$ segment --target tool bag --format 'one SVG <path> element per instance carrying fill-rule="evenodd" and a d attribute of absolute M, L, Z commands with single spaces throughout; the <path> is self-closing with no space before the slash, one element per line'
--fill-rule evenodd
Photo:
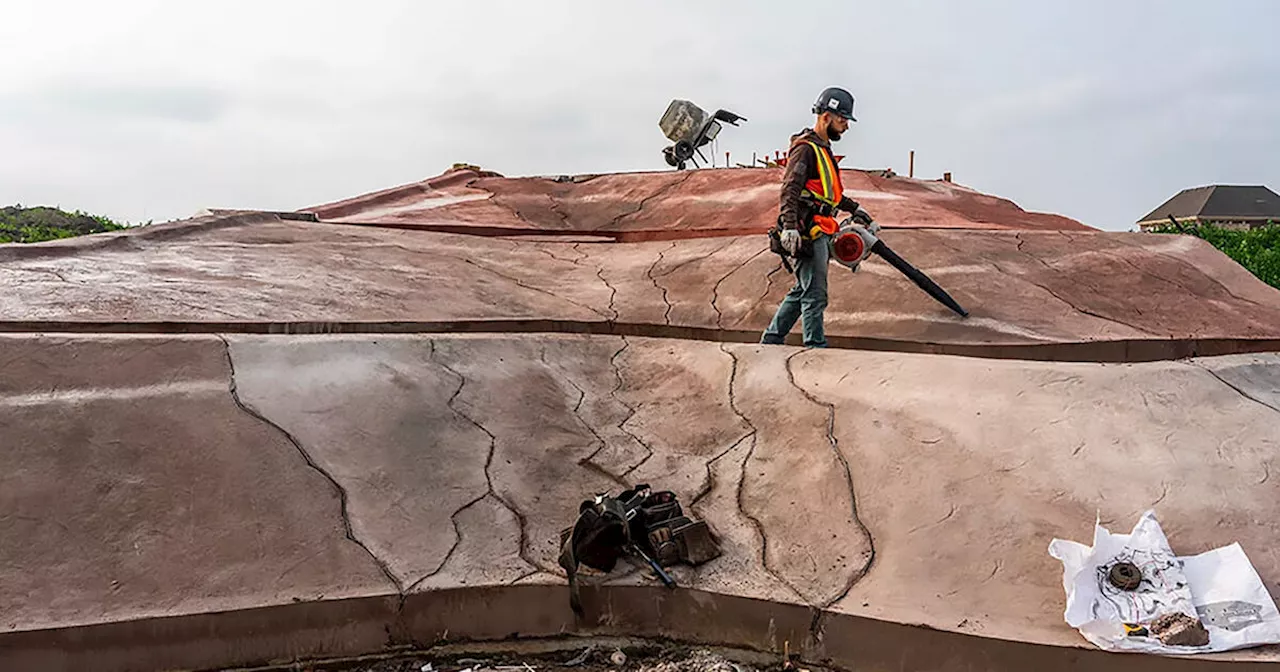
<path fill-rule="evenodd" d="M 614 497 L 603 494 L 580 503 L 578 519 L 572 527 L 562 530 L 559 564 L 565 569 L 569 581 L 571 606 L 575 613 L 582 615 L 577 571 L 580 564 L 606 573 L 612 571 L 620 558 L 639 550 L 664 567 L 680 563 L 698 565 L 718 557 L 721 552 L 717 542 L 705 522 L 693 520 L 686 516 L 674 492 L 668 491 L 653 492 L 648 484 L 641 484 Z"/>
<path fill-rule="evenodd" d="M 768 232 L 770 251 L 778 255 L 787 271 L 794 274 L 789 258 L 800 259 L 812 258 L 814 241 L 808 232 L 813 225 L 815 216 L 823 216 L 832 217 L 838 212 L 836 208 L 815 199 L 807 193 L 802 193 L 800 197 L 798 219 L 800 223 L 801 244 L 796 254 L 792 255 L 781 245 L 781 234 L 784 229 L 780 213 L 774 227 Z"/>

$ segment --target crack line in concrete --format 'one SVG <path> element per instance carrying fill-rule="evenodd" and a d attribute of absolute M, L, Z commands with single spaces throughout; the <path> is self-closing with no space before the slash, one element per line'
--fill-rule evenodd
<path fill-rule="evenodd" d="M 1153 508 L 1162 502 L 1166 498 L 1169 493 L 1169 483 L 1166 481 L 1162 481 L 1162 492 L 1158 499 L 1153 502 L 1148 508 Z"/>
<path fill-rule="evenodd" d="M 920 530 L 941 524 L 953 517 L 957 510 L 957 505 L 953 502 L 950 506 L 950 510 L 945 516 L 938 520 L 931 523 L 927 523 L 916 526 L 907 531 L 906 535 L 910 535 Z"/>
<path fill-rule="evenodd" d="M 456 399 L 460 396 L 466 385 L 466 378 L 461 373 L 435 357 L 436 350 L 432 348 L 430 358 L 447 371 L 460 379 L 461 383 L 446 405 L 459 416 L 466 420 L 485 433 L 489 438 L 489 450 L 484 468 L 484 473 L 487 483 L 488 491 L 485 495 L 491 495 L 517 518 L 520 530 L 520 537 L 518 550 L 519 558 L 531 567 L 541 569 L 540 565 L 528 556 L 526 547 L 527 541 L 527 519 L 518 509 L 498 493 L 494 486 L 491 473 L 491 467 L 496 451 L 496 436 L 474 418 L 460 410 L 455 404 Z"/>
<path fill-rule="evenodd" d="M 547 369 L 559 373 L 561 378 L 578 393 L 578 399 L 572 412 L 580 424 L 592 434 L 598 447 L 587 457 L 577 461 L 579 465 L 593 470 L 604 475 L 610 480 L 626 488 L 626 482 L 602 466 L 592 462 L 591 458 L 603 451 L 607 446 L 607 442 L 598 432 L 595 428 L 582 417 L 580 410 L 585 400 L 585 390 L 575 383 L 564 370 L 559 370 L 547 360 L 546 355 L 547 344 L 543 342 L 540 351 L 540 360 Z"/>
<path fill-rule="evenodd" d="M 653 275 L 654 268 L 663 260 L 665 253 L 676 247 L 676 241 L 673 241 L 670 247 L 660 252 L 657 259 L 651 265 L 646 272 L 647 277 L 651 280 L 655 288 L 660 290 L 662 294 L 662 299 L 666 307 L 664 314 L 664 323 L 669 326 L 670 322 L 669 316 L 672 309 L 672 305 L 668 299 L 668 289 L 664 286 L 660 286 L 657 280 Z"/>
<path fill-rule="evenodd" d="M 780 271 L 785 270 L 780 260 L 777 265 L 765 276 L 766 282 L 765 288 L 761 295 L 755 299 L 744 313 L 743 317 L 738 320 L 740 322 L 752 313 L 768 295 L 772 289 L 774 281 L 774 276 Z"/>
<path fill-rule="evenodd" d="M 458 515 L 487 498 L 491 492 L 487 489 L 484 493 L 465 504 L 451 514 L 450 519 L 455 535 L 455 539 L 446 555 L 434 570 L 413 582 L 404 592 L 409 593 L 426 580 L 439 574 L 447 565 L 450 559 L 461 544 L 463 537 L 462 529 L 457 520 Z M 428 340 L 429 348 L 428 361 L 434 361 L 435 343 L 434 339 Z M 452 392 L 449 404 L 461 392 L 464 382 L 460 377 L 458 388 Z M 462 416 L 450 406 L 450 410 L 460 417 Z"/>
<path fill-rule="evenodd" d="M 1203 370 L 1245 398 L 1273 411 L 1280 413 L 1280 409 L 1258 398 L 1251 395 L 1241 388 L 1228 381 L 1215 371 L 1205 366 L 1194 360 L 1187 360 L 1186 363 L 1190 366 Z"/>
<path fill-rule="evenodd" d="M 799 350 L 786 358 L 785 367 L 789 383 L 811 402 L 826 408 L 828 412 L 827 438 L 831 448 L 842 467 L 851 499 L 851 513 L 853 521 L 866 537 L 869 548 L 867 560 L 862 568 L 851 573 L 845 587 L 841 593 L 821 606 L 824 609 L 834 605 L 850 593 L 856 583 L 873 568 L 876 557 L 875 543 L 872 534 L 858 515 L 857 496 L 854 487 L 850 465 L 838 446 L 838 441 L 834 433 L 835 413 L 835 403 L 823 402 L 796 383 L 792 364 L 792 360 L 809 350 Z"/>
<path fill-rule="evenodd" d="M 596 263 L 596 275 L 600 280 L 611 292 L 608 309 L 612 315 L 609 322 L 616 322 L 620 315 L 616 309 L 615 304 L 618 291 L 616 287 L 609 282 L 604 276 L 603 272 L 604 268 L 604 264 Z M 590 255 L 584 252 L 580 249 L 581 243 L 575 243 L 573 249 L 577 252 L 582 255 L 579 260 L 587 259 Z"/>
<path fill-rule="evenodd" d="M 718 308 L 719 292 L 721 285 L 731 276 L 744 268 L 752 261 L 764 253 L 770 251 L 767 247 L 759 251 L 739 264 L 724 275 L 717 281 L 713 287 L 713 296 L 711 301 L 711 305 L 717 316 L 716 324 L 718 329 L 723 329 L 723 312 Z"/>
<path fill-rule="evenodd" d="M 1012 275 L 999 266 L 997 262 L 989 260 L 990 264 L 999 272 L 1008 277 L 1019 277 L 1030 284 L 1045 291 L 1077 312 L 1133 329 L 1145 334 L 1156 335 L 1155 333 L 1147 329 L 1079 307 L 1048 287 L 1029 278 Z M 1055 274 L 1060 273 L 1056 268 L 1038 256 L 1027 252 L 1023 252 L 1025 256 L 1029 257 Z M 1025 241 L 1021 232 L 1015 232 L 1015 237 L 1019 242 L 1017 250 L 1022 251 L 1022 246 Z M 1135 307 L 1140 316 L 1142 312 Z"/>
<path fill-rule="evenodd" d="M 466 263 L 503 278 L 514 283 L 520 287 L 544 294 L 566 302 L 594 313 L 603 317 L 607 317 L 603 312 L 597 309 L 586 305 L 564 296 L 548 290 L 529 285 L 518 279 L 478 263 L 470 259 L 462 258 L 454 256 L 453 258 L 462 260 Z"/>
<path fill-rule="evenodd" d="M 723 344 L 719 346 L 723 353 L 731 358 L 732 364 L 729 385 L 729 394 L 730 408 L 750 430 L 748 435 L 751 439 L 751 445 L 743 461 L 736 491 L 736 502 L 740 514 L 751 522 L 760 538 L 761 546 L 760 562 L 764 571 L 770 575 L 781 585 L 788 589 L 804 604 L 811 606 L 795 585 L 775 570 L 770 564 L 768 558 L 769 540 L 762 522 L 747 510 L 744 504 L 744 493 L 747 470 L 758 444 L 758 430 L 745 414 L 737 407 L 735 390 L 739 361 L 737 355 L 727 350 Z"/>
<path fill-rule="evenodd" d="M 575 242 L 571 248 L 574 252 L 578 254 L 579 256 L 575 258 L 574 263 L 576 264 L 586 259 L 589 255 L 585 252 L 581 250 L 582 242 Z"/>
<path fill-rule="evenodd" d="M 1132 329 L 1147 335 L 1155 336 L 1158 335 L 1144 328 L 1079 307 L 1048 287 L 1035 281 L 1029 277 L 1010 273 L 1004 269 L 995 261 L 987 261 L 997 272 L 1007 277 L 1020 279 L 1025 282 L 1044 291 L 1076 312 Z M 1043 264 L 1044 262 L 1036 258 Z"/>
<path fill-rule="evenodd" d="M 651 446 L 624 426 L 637 414 L 637 410 L 617 396 L 623 385 L 620 368 L 617 363 L 617 358 L 630 347 L 630 342 L 623 335 L 623 346 L 611 357 L 610 362 L 613 367 L 617 381 L 615 388 L 611 392 L 611 396 L 628 411 L 628 416 L 617 425 L 618 429 L 628 435 L 646 450 L 646 455 L 636 464 L 628 469 L 621 475 L 622 480 L 626 478 L 642 466 L 654 456 L 655 452 Z"/>
<path fill-rule="evenodd" d="M 355 533 L 350 519 L 348 493 L 338 480 L 316 462 L 294 435 L 244 402 L 239 395 L 236 369 L 229 341 L 226 337 L 219 335 L 219 339 L 223 342 L 225 355 L 230 371 L 229 391 L 233 401 L 241 410 L 282 434 L 293 446 L 309 467 L 323 476 L 339 494 L 340 504 L 340 513 L 345 534 L 348 539 L 362 548 L 396 589 L 398 594 L 404 595 L 404 586 L 385 562 L 374 553 Z"/>
<path fill-rule="evenodd" d="M 701 255 L 695 255 L 674 265 L 661 274 L 656 277 L 665 277 L 672 274 L 686 266 L 699 262 L 708 260 L 736 243 L 738 239 L 734 237 L 727 237 L 726 242 L 709 253 Z M 675 245 L 674 246 L 670 249 L 674 249 Z"/>
<path fill-rule="evenodd" d="M 615 217 L 608 227 L 611 229 L 616 229 L 623 219 L 636 215 L 647 205 L 649 201 L 665 195 L 681 186 L 693 176 L 693 170 L 684 175 L 681 179 L 674 181 L 656 191 L 652 194 L 644 198 L 639 202 L 634 210 Z"/>
<path fill-rule="evenodd" d="M 533 570 L 518 577 L 508 582 L 508 585 L 514 585 L 532 577 L 540 575 L 551 577 L 551 578 L 563 581 L 564 577 L 541 570 Z"/>
<path fill-rule="evenodd" d="M 543 195 L 550 201 L 549 209 L 560 218 L 563 230 L 573 230 L 569 223 L 569 218 L 559 207 L 559 202 L 557 198 L 553 196 L 548 192 Z"/>
<path fill-rule="evenodd" d="M 1249 298 L 1238 295 L 1224 283 L 1216 278 L 1201 271 L 1203 277 L 1216 284 L 1229 295 L 1238 300 L 1253 304 L 1260 307 L 1276 310 L 1277 306 L 1261 303 Z M 1121 243 L 1133 248 L 1140 249 L 1183 265 L 1187 265 L 1187 261 L 1163 251 L 1156 249 L 1146 248 L 1123 239 L 1122 238 Z"/>

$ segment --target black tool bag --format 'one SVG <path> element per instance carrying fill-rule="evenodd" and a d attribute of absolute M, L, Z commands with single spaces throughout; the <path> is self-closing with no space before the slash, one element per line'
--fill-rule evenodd
<path fill-rule="evenodd" d="M 571 606 L 576 614 L 582 615 L 576 568 L 581 564 L 606 573 L 612 571 L 620 558 L 638 550 L 665 567 L 682 562 L 691 565 L 701 564 L 721 555 L 718 544 L 705 522 L 692 520 L 684 514 L 675 494 L 670 491 L 652 492 L 648 484 L 641 484 L 614 497 L 603 495 L 581 502 L 579 516 L 573 527 L 561 531 L 561 551 L 559 562 L 568 575 Z"/>
<path fill-rule="evenodd" d="M 814 242 L 807 232 L 813 224 L 813 216 L 818 215 L 834 216 L 837 210 L 829 205 L 816 200 L 806 194 L 802 194 L 799 204 L 798 220 L 800 224 L 801 244 L 795 255 L 791 255 L 781 244 L 781 234 L 784 229 L 781 214 L 777 218 L 775 225 L 768 233 L 770 244 L 770 251 L 778 255 L 789 274 L 795 272 L 788 258 L 801 259 L 812 259 Z"/>

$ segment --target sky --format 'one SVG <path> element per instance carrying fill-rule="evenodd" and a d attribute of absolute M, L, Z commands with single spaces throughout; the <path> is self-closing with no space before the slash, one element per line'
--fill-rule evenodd
<path fill-rule="evenodd" d="M 1034 210 L 1059 213 L 1106 230 L 1130 230 L 1138 219 L 1183 188 L 1212 184 L 1264 184 L 1280 191 L 1280 9 L 1278 0 L 1078 0 L 1052 3 L 1021 0 L 809 0 L 789 6 L 777 1 L 486 0 L 482 2 L 277 0 L 197 2 L 124 0 L 6 0 L 0 8 L 0 204 L 51 205 L 136 223 L 189 217 L 204 207 L 293 210 L 432 177 L 463 161 L 510 176 L 666 170 L 659 119 L 672 99 L 688 99 L 709 111 L 726 108 L 748 119 L 721 132 L 717 148 L 738 163 L 785 148 L 790 135 L 814 123 L 810 108 L 820 90 L 836 84 L 855 94 L 857 122 L 835 146 L 846 167 L 907 171 L 909 151 L 916 151 L 915 176 L 934 179 L 949 171 L 955 181 Z"/>

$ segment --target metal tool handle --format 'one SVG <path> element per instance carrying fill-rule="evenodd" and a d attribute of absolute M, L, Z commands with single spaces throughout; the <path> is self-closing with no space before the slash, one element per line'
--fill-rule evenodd
<path fill-rule="evenodd" d="M 670 576 L 660 564 L 651 558 L 640 549 L 638 545 L 632 545 L 632 551 L 645 561 L 657 574 L 662 582 L 669 588 L 674 588 L 676 585 L 674 578 Z"/>

